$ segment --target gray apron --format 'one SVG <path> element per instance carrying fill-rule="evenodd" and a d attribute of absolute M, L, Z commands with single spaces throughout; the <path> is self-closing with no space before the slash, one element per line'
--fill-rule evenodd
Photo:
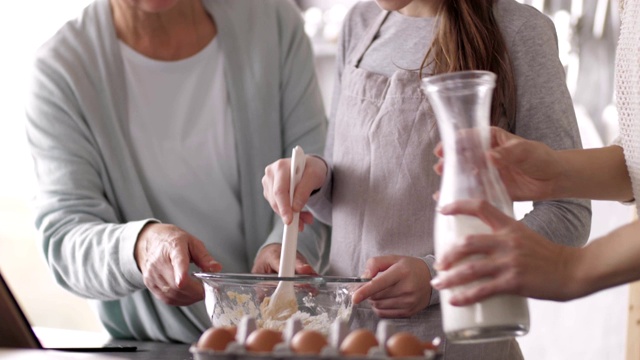
<path fill-rule="evenodd" d="M 332 235 L 330 274 L 344 276 L 359 276 L 369 258 L 384 255 L 405 255 L 423 258 L 434 253 L 433 230 L 435 203 L 431 195 L 439 188 L 440 177 L 431 170 L 436 161 L 433 150 L 439 139 L 436 123 L 427 100 L 420 88 L 420 82 L 417 72 L 401 70 L 395 72 L 391 78 L 359 69 L 359 62 L 378 32 L 388 13 L 383 12 L 367 32 L 351 58 L 347 61 L 342 77 L 341 95 L 334 120 L 333 157 Z M 515 340 L 456 346 L 445 341 L 445 359 L 522 359 L 522 354 Z M 424 340 L 430 340 L 437 336 L 443 339 L 440 305 L 433 305 L 410 318 L 392 319 L 396 329 L 410 331 Z M 368 328 L 375 331 L 378 318 L 365 301 L 354 313 L 352 328 Z"/>

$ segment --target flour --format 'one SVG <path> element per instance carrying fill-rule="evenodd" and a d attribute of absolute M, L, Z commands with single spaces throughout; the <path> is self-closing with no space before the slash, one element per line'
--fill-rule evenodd
<path fill-rule="evenodd" d="M 251 295 L 229 291 L 225 294 L 230 301 L 224 302 L 218 301 L 214 309 L 212 317 L 215 326 L 229 326 L 239 324 L 243 316 L 248 315 L 256 319 L 257 328 L 266 328 L 281 331 L 285 329 L 286 324 L 289 319 L 296 319 L 300 320 L 304 328 L 318 331 L 326 335 L 331 325 L 336 318 L 347 320 L 350 318 L 352 309 L 349 301 L 342 303 L 337 299 L 340 306 L 338 309 L 325 309 L 318 306 L 312 294 L 305 296 L 301 301 L 304 306 L 300 306 L 303 310 L 299 309 L 294 313 L 289 316 L 283 317 L 272 317 L 266 316 L 261 310 L 268 298 L 265 298 L 260 306 L 258 306 Z M 335 318 L 333 315 L 334 311 L 336 314 Z M 311 313 L 311 308 L 314 313 Z"/>

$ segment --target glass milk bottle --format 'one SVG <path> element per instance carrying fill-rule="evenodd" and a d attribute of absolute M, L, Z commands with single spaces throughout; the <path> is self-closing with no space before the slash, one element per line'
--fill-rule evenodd
<path fill-rule="evenodd" d="M 484 199 L 513 218 L 513 206 L 497 171 L 486 159 L 486 152 L 489 148 L 490 134 L 490 116 L 492 92 L 495 86 L 495 74 L 485 71 L 462 71 L 428 77 L 422 80 L 422 89 L 427 96 L 435 114 L 444 149 L 444 167 L 438 203 L 438 207 L 463 199 Z M 469 306 L 459 307 L 450 305 L 449 299 L 460 287 L 441 291 L 441 307 L 443 315 L 443 325 L 446 336 L 453 342 L 472 342 L 497 340 L 527 334 L 529 327 L 529 312 L 526 298 L 509 295 L 499 295 Z M 437 212 L 435 220 L 435 252 L 436 258 L 454 244 L 470 234 L 491 233 L 491 229 L 477 218 L 464 215 L 446 216 Z"/>

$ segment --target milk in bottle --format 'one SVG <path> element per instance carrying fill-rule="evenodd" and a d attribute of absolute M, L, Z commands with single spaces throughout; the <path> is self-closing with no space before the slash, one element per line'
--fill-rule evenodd
<path fill-rule="evenodd" d="M 484 71 L 462 71 L 433 76 L 423 79 L 422 88 L 428 98 L 436 117 L 440 134 L 444 149 L 444 165 L 438 207 L 463 199 L 484 199 L 509 216 L 513 217 L 512 203 L 497 172 L 487 160 L 485 154 L 488 149 L 490 132 L 489 123 L 492 91 L 495 85 L 495 74 Z M 505 295 L 495 296 L 475 304 L 462 307 L 450 305 L 449 299 L 460 287 L 440 291 L 444 331 L 450 340 L 456 342 L 472 342 L 497 340 L 527 334 L 529 327 L 529 317 L 527 299 L 519 296 Z M 435 254 L 436 258 L 454 244 L 472 234 L 491 233 L 491 229 L 480 220 L 474 217 L 464 215 L 446 216 L 437 211 L 435 222 Z"/>

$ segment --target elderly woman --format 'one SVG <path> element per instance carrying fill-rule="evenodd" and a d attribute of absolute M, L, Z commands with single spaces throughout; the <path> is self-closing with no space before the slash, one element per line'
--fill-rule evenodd
<path fill-rule="evenodd" d="M 262 197 L 261 178 L 265 165 L 289 153 L 298 144 L 310 153 L 322 153 L 326 127 L 323 106 L 312 64 L 312 52 L 298 10 L 288 1 L 208 0 L 96 0 L 75 20 L 68 22 L 38 51 L 27 108 L 27 131 L 38 181 L 36 223 L 46 259 L 58 283 L 75 294 L 98 301 L 99 317 L 112 336 L 147 340 L 193 342 L 210 323 L 202 301 L 204 294 L 201 282 L 189 276 L 191 263 L 205 271 L 270 272 L 277 270 L 282 226 Z M 322 271 L 328 230 L 320 224 L 300 234 L 298 272 Z"/>

